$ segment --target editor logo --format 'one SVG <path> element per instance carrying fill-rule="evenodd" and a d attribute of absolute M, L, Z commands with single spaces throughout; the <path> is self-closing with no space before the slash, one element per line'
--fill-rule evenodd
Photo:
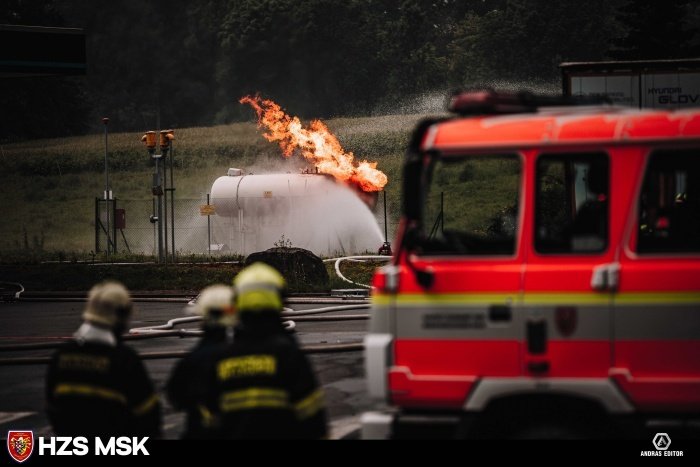
<path fill-rule="evenodd" d="M 670 447 L 671 443 L 671 439 L 667 433 L 657 433 L 652 441 L 654 445 L 657 450 L 666 451 Z"/>
<path fill-rule="evenodd" d="M 683 456 L 683 451 L 674 451 L 668 450 L 671 444 L 671 440 L 670 436 L 666 433 L 656 433 L 652 441 L 653 444 L 656 449 L 655 451 L 641 451 L 640 456 L 646 456 L 650 457 L 654 456 L 659 457 L 668 457 L 672 456 L 679 457 Z"/>
<path fill-rule="evenodd" d="M 27 460 L 33 452 L 34 442 L 33 431 L 8 431 L 7 442 L 7 446 L 10 456 L 17 462 L 21 463 Z"/>

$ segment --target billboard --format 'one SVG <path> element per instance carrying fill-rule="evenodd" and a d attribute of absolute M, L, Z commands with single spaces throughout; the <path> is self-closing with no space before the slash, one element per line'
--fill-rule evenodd
<path fill-rule="evenodd" d="M 700 107 L 700 60 L 669 61 L 650 62 L 611 62 L 577 63 L 561 64 L 564 94 L 572 96 L 595 97 L 606 96 L 615 104 L 641 108 L 660 109 L 677 109 L 689 107 Z"/>

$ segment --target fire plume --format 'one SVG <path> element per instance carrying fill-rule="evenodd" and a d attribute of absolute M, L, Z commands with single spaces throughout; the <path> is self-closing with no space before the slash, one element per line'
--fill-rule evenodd
<path fill-rule="evenodd" d="M 322 173 L 331 175 L 338 181 L 359 186 L 364 192 L 372 192 L 381 191 L 388 181 L 387 176 L 381 171 L 376 169 L 377 163 L 364 160 L 357 162 L 352 152 L 346 152 L 342 147 L 336 136 L 332 134 L 325 124 L 319 120 L 314 120 L 305 128 L 298 117 L 286 114 L 279 105 L 271 100 L 263 99 L 258 96 L 245 96 L 240 99 L 240 104 L 248 104 L 255 110 L 258 120 L 258 126 L 266 130 L 262 136 L 269 141 L 278 143 L 285 157 L 291 157 L 296 149 Z"/>

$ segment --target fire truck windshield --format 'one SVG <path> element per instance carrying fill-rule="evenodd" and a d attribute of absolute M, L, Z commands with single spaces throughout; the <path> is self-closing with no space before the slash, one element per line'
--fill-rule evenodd
<path fill-rule="evenodd" d="M 515 251 L 521 174 L 521 161 L 516 155 L 492 156 L 488 155 L 457 158 L 443 158 L 436 161 L 432 170 L 430 187 L 425 196 L 422 215 L 423 238 L 418 252 L 428 255 L 513 255 Z"/>

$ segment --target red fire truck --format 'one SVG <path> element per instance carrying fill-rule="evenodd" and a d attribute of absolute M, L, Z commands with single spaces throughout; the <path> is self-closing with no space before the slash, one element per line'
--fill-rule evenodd
<path fill-rule="evenodd" d="M 389 403 L 387 411 L 364 413 L 362 431 L 365 438 L 408 435 L 429 422 L 433 434 L 439 426 L 471 436 L 597 436 L 642 433 L 635 428 L 671 425 L 691 430 L 700 426 L 700 110 L 658 111 L 599 105 L 570 105 L 566 100 L 484 91 L 454 95 L 449 106 L 455 117 L 421 122 L 412 136 L 404 167 L 403 212 L 392 263 L 375 273 L 369 332 L 365 341 L 369 393 Z"/>

